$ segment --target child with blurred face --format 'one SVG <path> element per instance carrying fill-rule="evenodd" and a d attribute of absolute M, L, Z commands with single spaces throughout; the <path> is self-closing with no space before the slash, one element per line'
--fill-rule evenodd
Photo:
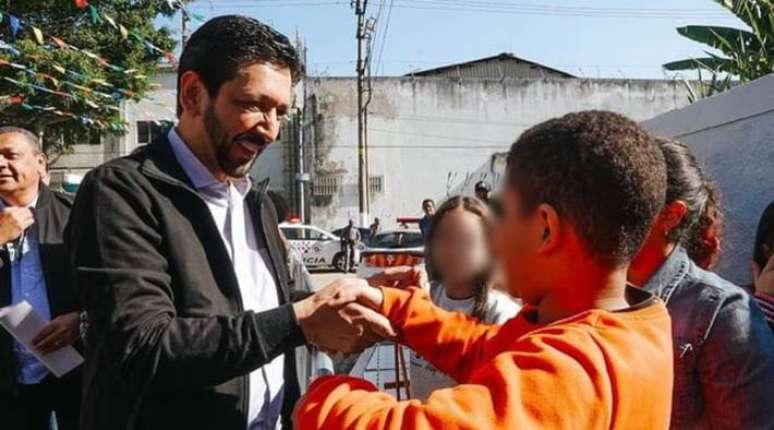
<path fill-rule="evenodd" d="M 494 222 L 493 216 L 485 203 L 473 197 L 457 196 L 451 198 L 439 207 L 433 219 L 427 243 L 427 258 L 439 277 L 439 281 L 432 282 L 430 289 L 431 300 L 438 306 L 449 311 L 462 312 L 488 324 L 502 324 L 517 314 L 520 306 L 504 293 L 492 290 L 492 285 L 495 279 L 495 268 L 490 241 Z M 411 358 L 411 377 L 414 397 L 424 399 L 435 390 L 456 385 L 455 380 L 441 372 L 414 352 Z"/>

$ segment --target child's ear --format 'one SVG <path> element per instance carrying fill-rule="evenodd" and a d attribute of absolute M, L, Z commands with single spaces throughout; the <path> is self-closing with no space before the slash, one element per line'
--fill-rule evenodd
<path fill-rule="evenodd" d="M 536 210 L 539 222 L 539 227 L 542 228 L 540 243 L 537 250 L 540 253 L 545 253 L 552 252 L 558 245 L 561 237 L 562 231 L 561 221 L 556 211 L 551 205 L 545 204 L 540 204 Z"/>

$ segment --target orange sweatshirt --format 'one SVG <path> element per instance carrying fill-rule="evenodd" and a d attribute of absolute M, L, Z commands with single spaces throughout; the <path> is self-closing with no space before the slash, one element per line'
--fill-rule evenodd
<path fill-rule="evenodd" d="M 643 291 L 631 292 L 644 298 L 639 305 L 620 313 L 593 309 L 543 327 L 533 324 L 534 308 L 525 310 L 501 327 L 485 325 L 463 314 L 447 312 L 433 305 L 426 292 L 416 289 L 406 291 L 384 288 L 383 312 L 400 332 L 401 341 L 460 383 L 457 387 L 434 391 L 425 403 L 415 400 L 399 402 L 367 381 L 346 376 L 328 376 L 315 381 L 297 406 L 295 421 L 297 429 L 392 429 L 463 429 L 478 430 L 501 429 L 667 429 L 669 425 L 673 377 L 672 346 L 670 320 L 664 304 L 656 298 L 642 296 Z"/>

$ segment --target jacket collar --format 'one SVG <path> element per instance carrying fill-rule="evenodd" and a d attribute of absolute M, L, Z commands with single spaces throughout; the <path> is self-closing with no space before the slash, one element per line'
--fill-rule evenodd
<path fill-rule="evenodd" d="M 184 188 L 196 194 L 196 190 L 191 180 L 177 160 L 168 140 L 167 136 L 169 132 L 164 132 L 160 138 L 153 142 L 143 149 L 146 155 L 141 163 L 140 169 L 146 175 L 163 181 L 172 185 Z M 269 177 L 259 182 L 253 181 L 251 191 L 257 192 L 258 196 L 262 196 L 268 187 L 269 183 Z"/>
<path fill-rule="evenodd" d="M 644 284 L 643 289 L 663 298 L 664 302 L 668 303 L 669 299 L 676 288 L 683 280 L 690 270 L 692 263 L 684 248 L 678 245 L 651 278 Z"/>

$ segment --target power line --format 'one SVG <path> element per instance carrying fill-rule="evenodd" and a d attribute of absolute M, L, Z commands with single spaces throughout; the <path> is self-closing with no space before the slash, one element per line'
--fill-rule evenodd
<path fill-rule="evenodd" d="M 387 15 L 384 26 L 382 32 L 382 39 L 379 52 L 377 59 L 377 67 L 376 65 L 377 74 L 380 74 L 379 69 L 382 65 L 382 60 L 384 49 L 386 42 L 390 24 L 392 12 L 394 4 L 394 0 L 390 0 L 390 4 L 388 10 Z"/>
<path fill-rule="evenodd" d="M 405 9 L 426 10 L 454 12 L 477 12 L 491 14 L 537 16 L 568 16 L 586 18 L 620 18 L 643 19 L 725 19 L 733 17 L 728 13 L 716 10 L 624 8 L 608 8 L 568 7 L 549 5 L 533 5 L 509 3 L 483 2 L 475 2 L 456 0 L 393 0 L 391 6 Z M 250 8 L 324 6 L 343 5 L 349 3 L 342 1 L 323 1 L 311 2 L 307 0 L 265 0 L 261 1 L 223 0 L 217 5 L 221 7 L 231 7 Z"/>

